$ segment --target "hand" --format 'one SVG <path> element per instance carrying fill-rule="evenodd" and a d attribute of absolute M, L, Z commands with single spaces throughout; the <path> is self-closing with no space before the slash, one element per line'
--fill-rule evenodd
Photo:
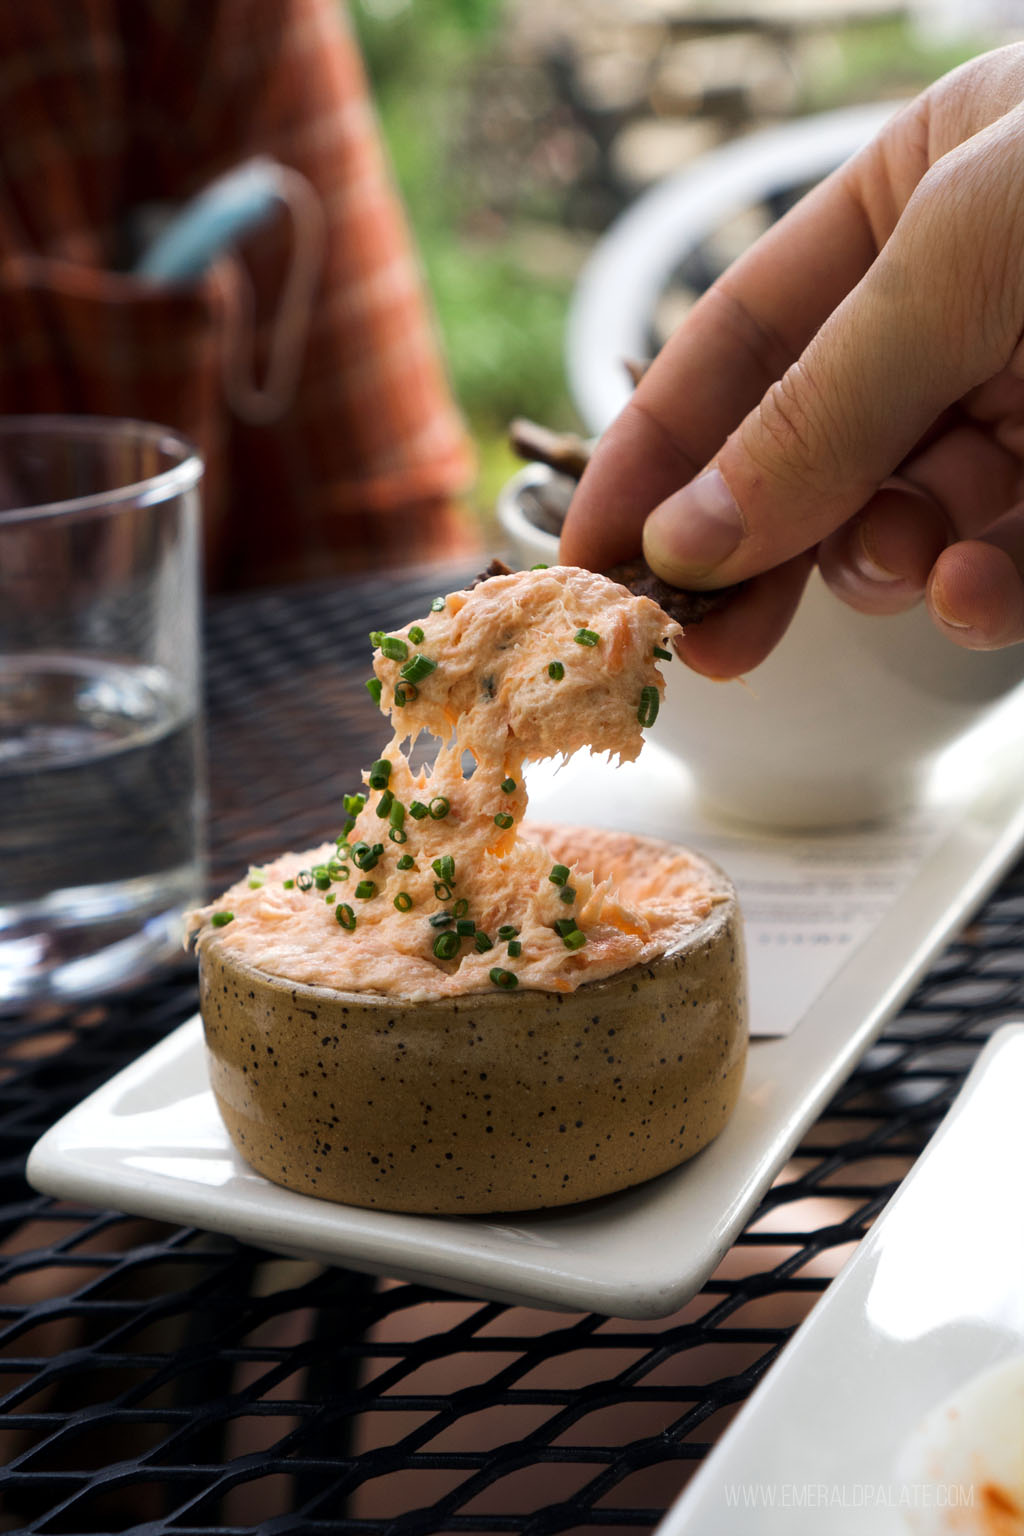
<path fill-rule="evenodd" d="M 986 650 L 1024 639 L 1024 344 L 1024 45 L 1013 45 L 976 59 L 939 81 L 893 118 L 873 142 L 809 194 L 738 260 L 700 300 L 643 377 L 630 403 L 602 438 L 569 510 L 560 558 L 602 569 L 636 554 L 640 542 L 655 572 L 680 587 L 711 588 L 749 579 L 742 593 L 678 642 L 685 661 L 708 676 L 731 677 L 759 663 L 786 630 L 815 557 L 827 584 L 847 603 L 868 614 L 894 613 L 924 598 L 938 627 L 960 646 Z"/>

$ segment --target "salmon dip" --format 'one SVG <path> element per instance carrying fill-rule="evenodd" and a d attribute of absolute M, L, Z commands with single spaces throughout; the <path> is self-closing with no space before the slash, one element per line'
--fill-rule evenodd
<path fill-rule="evenodd" d="M 335 841 L 254 868 L 214 903 L 187 915 L 187 926 L 196 940 L 285 981 L 416 1002 L 516 987 L 565 993 L 670 952 L 728 896 L 715 869 L 679 847 L 629 834 L 528 823 L 524 763 L 568 756 L 584 748 L 633 761 L 657 712 L 665 685 L 658 666 L 681 629 L 655 602 L 589 570 L 559 566 L 498 576 L 435 600 L 428 615 L 393 632 L 372 634 L 374 675 L 366 686 L 393 728 L 392 740 L 363 776 L 364 788 L 344 797 L 344 826 Z M 409 759 L 424 731 L 440 742 L 432 765 L 416 770 Z"/>

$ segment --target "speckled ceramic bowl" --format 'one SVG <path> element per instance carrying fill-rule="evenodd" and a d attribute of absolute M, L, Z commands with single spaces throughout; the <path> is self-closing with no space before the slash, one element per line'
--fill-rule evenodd
<path fill-rule="evenodd" d="M 731 893 L 667 955 L 567 994 L 534 991 L 479 993 L 424 1004 L 294 984 L 255 970 L 215 943 L 201 947 L 201 1002 L 213 1090 L 229 1133 L 245 1160 L 268 1179 L 294 1190 L 349 1204 L 403 1212 L 472 1213 L 534 1209 L 582 1201 L 636 1184 L 689 1159 L 722 1129 L 738 1097 L 747 1046 L 744 958 L 738 909 Z"/>

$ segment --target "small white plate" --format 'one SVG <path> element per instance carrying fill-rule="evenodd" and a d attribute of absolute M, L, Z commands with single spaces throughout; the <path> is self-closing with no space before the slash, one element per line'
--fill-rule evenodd
<path fill-rule="evenodd" d="M 904 1444 L 929 1409 L 978 1373 L 1024 1349 L 1024 1200 L 1020 1191 L 1024 1154 L 1024 1024 L 1000 1029 L 985 1047 L 946 1119 L 892 1201 L 658 1528 L 657 1536 L 896 1536 L 907 1531 L 903 1510 L 937 1508 L 943 1487 L 899 1482 L 895 1468 Z"/>
<path fill-rule="evenodd" d="M 669 1315 L 700 1289 L 795 1146 L 945 940 L 1007 867 L 1024 835 L 1024 807 L 1018 770 L 989 777 L 956 812 L 940 840 L 929 843 L 917 871 L 837 971 L 821 973 L 821 989 L 806 1007 L 803 967 L 796 957 L 779 966 L 752 966 L 752 1013 L 778 1012 L 778 991 L 791 973 L 798 1028 L 780 1038 L 753 1041 L 741 1100 L 721 1136 L 688 1164 L 636 1189 L 582 1206 L 505 1218 L 411 1217 L 330 1204 L 269 1184 L 235 1155 L 208 1088 L 200 1021 L 192 1020 L 84 1101 L 39 1140 L 29 1159 L 28 1179 L 43 1192 L 226 1233 L 265 1247 L 505 1301 L 645 1318 Z M 663 766 L 655 759 L 659 783 L 641 781 L 632 764 L 613 782 L 629 786 L 649 825 L 674 825 Z M 590 811 L 574 764 L 556 788 L 564 804 Z M 771 873 L 771 842 L 761 852 L 761 877 Z M 590 765 L 585 782 L 600 786 L 600 765 Z M 557 808 L 549 792 L 538 796 L 544 811 Z M 781 839 L 777 859 L 789 861 L 788 843 Z"/>
<path fill-rule="evenodd" d="M 262 1246 L 498 1300 L 640 1318 L 665 1316 L 684 1304 L 712 1272 L 792 1150 L 947 937 L 994 883 L 1024 839 L 1024 809 L 1017 754 L 1006 767 L 995 767 L 943 818 L 939 836 L 928 837 L 865 931 L 846 952 L 819 971 L 796 949 L 757 946 L 750 959 L 753 1022 L 781 1037 L 753 1040 L 741 1100 L 721 1136 L 687 1165 L 631 1191 L 577 1207 L 498 1219 L 396 1215 L 331 1204 L 274 1186 L 247 1168 L 230 1144 L 208 1088 L 200 1023 L 194 1019 L 100 1089 L 47 1133 L 33 1150 L 27 1171 L 32 1184 L 46 1193 L 223 1232 Z M 645 751 L 639 762 L 615 771 L 600 763 L 574 762 L 535 794 L 539 812 L 568 820 L 630 817 L 637 831 L 682 828 L 686 798 L 663 759 Z M 781 883 L 785 902 L 792 887 L 791 839 L 761 841 L 751 871 L 753 897 Z M 748 925 L 752 951 L 758 934 L 775 932 L 760 919 Z M 818 842 L 815 859 L 831 864 L 831 844 Z M 1003 761 L 990 752 L 981 759 L 991 766 Z M 801 879 L 820 878 L 809 863 Z M 898 826 L 883 837 L 898 841 Z"/>

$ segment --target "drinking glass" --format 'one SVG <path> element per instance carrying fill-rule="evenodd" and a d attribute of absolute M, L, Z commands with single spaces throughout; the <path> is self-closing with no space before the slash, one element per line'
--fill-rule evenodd
<path fill-rule="evenodd" d="M 165 427 L 115 418 L 41 416 L 0 419 L 0 1010 L 38 999 L 78 999 L 136 982 L 170 958 L 181 943 L 181 910 L 202 896 L 204 796 L 199 718 L 200 670 L 200 458 L 189 443 Z"/>

